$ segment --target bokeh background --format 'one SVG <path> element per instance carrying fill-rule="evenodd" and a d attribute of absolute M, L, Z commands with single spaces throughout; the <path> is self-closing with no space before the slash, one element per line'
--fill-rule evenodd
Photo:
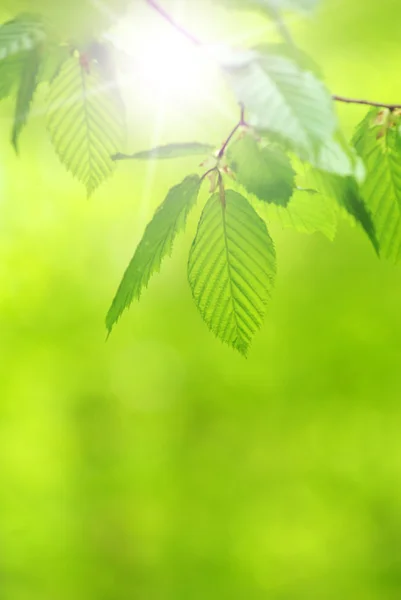
<path fill-rule="evenodd" d="M 121 165 L 115 176 L 90 199 L 58 162 L 47 139 L 39 97 L 34 118 L 23 135 L 19 159 L 9 144 L 11 101 L 0 105 L 0 596 L 2 600 L 244 600 L 395 600 L 401 598 L 401 291 L 400 268 L 378 260 L 362 232 L 344 221 L 333 244 L 319 234 L 308 236 L 272 225 L 279 261 L 277 285 L 265 322 L 246 361 L 212 337 L 196 312 L 186 280 L 186 260 L 197 214 L 139 303 L 126 314 L 106 344 L 104 316 L 127 263 L 148 219 L 168 189 L 194 165 Z M 313 20 L 293 19 L 289 23 L 297 41 L 319 61 L 334 92 L 401 103 L 400 40 L 401 5 L 393 0 L 323 0 Z M 234 105 L 216 87 L 161 108 L 154 95 L 137 81 L 130 91 L 129 149 L 138 150 L 155 141 L 194 139 L 220 144 L 232 124 Z M 204 21 L 193 18 L 197 33 L 232 40 L 264 29 L 260 18 L 215 11 L 209 4 Z M 365 111 L 359 107 L 337 107 L 347 135 Z M 19 4 L 5 1 L 3 18 Z"/>

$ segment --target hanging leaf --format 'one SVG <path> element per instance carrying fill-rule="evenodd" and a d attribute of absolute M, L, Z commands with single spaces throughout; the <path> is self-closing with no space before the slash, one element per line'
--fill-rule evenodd
<path fill-rule="evenodd" d="M 175 238 L 185 227 L 187 218 L 190 211 L 196 203 L 201 181 L 198 175 L 190 175 L 182 183 L 172 188 L 148 225 L 122 280 L 107 316 L 106 321 L 107 328 L 110 333 L 113 326 L 118 320 L 125 309 L 129 307 L 134 299 L 139 299 L 142 291 L 147 286 L 152 274 L 159 271 L 164 257 L 171 254 Z"/>
<path fill-rule="evenodd" d="M 19 88 L 17 94 L 16 106 L 12 136 L 12 143 L 17 153 L 18 151 L 18 142 L 20 134 L 27 121 L 33 98 L 38 82 L 38 75 L 40 67 L 42 54 L 40 49 L 35 48 L 26 54 L 20 73 L 20 79 Z"/>
<path fill-rule="evenodd" d="M 248 134 L 238 139 L 229 147 L 228 156 L 229 166 L 236 175 L 237 179 L 245 188 L 249 192 L 264 202 L 273 203 L 284 206 L 287 204 L 293 192 L 295 173 L 287 156 L 279 148 L 269 147 L 262 148 L 257 142 L 253 136 Z"/>
<path fill-rule="evenodd" d="M 220 193 L 214 194 L 206 204 L 199 223 L 197 233 L 190 252 L 188 267 L 188 276 L 194 300 L 204 320 L 212 332 L 221 340 L 246 355 L 254 334 L 261 326 L 273 285 L 276 267 L 274 246 L 264 222 L 243 196 L 231 190 L 227 190 L 222 204 Z"/>
<path fill-rule="evenodd" d="M 354 176 L 358 180 L 363 179 L 364 175 L 363 165 L 359 162 L 357 157 L 353 155 L 352 150 L 334 136 L 321 147 L 314 158 L 310 161 L 313 166 L 322 171 L 343 177 L 350 176 Z"/>
<path fill-rule="evenodd" d="M 51 83 L 48 110 L 48 129 L 52 142 L 61 161 L 72 174 L 86 186 L 89 197 L 105 179 L 110 176 L 115 166 L 110 157 L 122 146 L 125 130 L 124 108 L 118 100 L 113 89 L 113 83 L 107 80 L 96 62 L 88 59 L 87 55 L 73 55 L 63 66 L 60 72 Z"/>
<path fill-rule="evenodd" d="M 140 160 L 163 159 L 167 159 L 178 158 L 195 155 L 205 155 L 211 153 L 215 148 L 210 145 L 194 142 L 192 143 L 174 143 L 163 146 L 157 147 L 147 151 L 143 151 L 129 155 L 120 153 L 113 155 L 112 159 L 117 161 L 124 160 Z"/>
<path fill-rule="evenodd" d="M 303 71 L 295 62 L 284 57 L 272 54 L 262 54 L 251 51 L 234 52 L 231 59 L 226 56 L 222 64 L 238 100 L 245 108 L 249 125 L 262 133 L 276 136 L 303 159 L 313 163 L 322 147 L 330 141 L 336 129 L 336 119 L 333 108 L 333 103 L 330 95 L 322 83 L 311 72 Z"/>
<path fill-rule="evenodd" d="M 61 0 L 2 0 L 1 5 L 8 4 L 10 11 L 15 11 L 17 7 L 29 12 L 33 8 L 39 14 L 44 15 L 47 21 L 51 23 L 62 39 L 74 40 L 75 43 L 83 43 L 102 34 L 119 21 L 124 15 L 125 10 L 129 3 L 133 4 L 132 0 L 69 0 L 65 2 Z"/>
<path fill-rule="evenodd" d="M 398 115 L 393 116 L 393 121 L 383 128 L 380 121 L 380 109 L 371 109 L 358 127 L 353 139 L 355 147 L 365 164 L 367 174 L 364 182 L 361 187 L 361 192 L 365 201 L 371 212 L 375 226 L 382 256 L 396 262 L 401 259 L 401 143 L 399 131 L 401 124 L 401 119 Z"/>
<path fill-rule="evenodd" d="M 16 89 L 21 76 L 21 70 L 23 62 L 24 62 L 20 55 L 12 56 L 2 61 L 0 59 L 0 101 L 10 96 Z"/>
<path fill-rule="evenodd" d="M 292 228 L 302 233 L 311 234 L 319 232 L 326 236 L 330 241 L 334 240 L 337 231 L 338 215 L 338 211 L 336 205 L 332 199 L 317 192 L 318 191 L 307 189 L 296 189 L 287 206 L 285 207 L 273 205 L 263 206 L 261 214 L 271 221 L 276 220 L 284 228 Z"/>
<path fill-rule="evenodd" d="M 20 86 L 21 102 L 24 92 L 21 87 L 29 88 L 29 65 L 35 72 L 37 68 L 36 64 L 39 60 L 39 49 L 43 47 L 47 39 L 43 23 L 39 16 L 28 14 L 22 14 L 12 20 L 7 22 L 0 26 L 0 100 L 10 96 L 18 86 Z"/>
<path fill-rule="evenodd" d="M 344 208 L 349 215 L 354 218 L 356 222 L 360 224 L 369 238 L 376 252 L 379 254 L 380 248 L 372 215 L 362 196 L 356 180 L 351 177 L 342 177 L 317 170 L 313 170 L 311 177 L 313 177 L 313 187 L 317 189 L 320 193 L 336 201 L 340 206 Z"/>
<path fill-rule="evenodd" d="M 41 17 L 34 14 L 24 13 L 9 21 L 0 26 L 0 61 L 16 55 L 22 52 L 28 52 L 45 42 L 46 36 L 43 22 Z"/>

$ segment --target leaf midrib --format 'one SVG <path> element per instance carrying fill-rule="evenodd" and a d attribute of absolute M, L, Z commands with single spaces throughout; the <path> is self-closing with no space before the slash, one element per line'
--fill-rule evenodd
<path fill-rule="evenodd" d="M 237 313 L 236 306 L 234 299 L 233 279 L 232 277 L 230 261 L 229 254 L 228 239 L 226 218 L 226 214 L 227 206 L 225 208 L 220 201 L 221 213 L 222 211 L 223 233 L 224 243 L 227 265 L 227 269 L 228 275 L 231 301 L 233 312 L 236 331 L 236 342 L 239 336 L 243 345 L 244 343 L 240 334 L 240 330 Z"/>

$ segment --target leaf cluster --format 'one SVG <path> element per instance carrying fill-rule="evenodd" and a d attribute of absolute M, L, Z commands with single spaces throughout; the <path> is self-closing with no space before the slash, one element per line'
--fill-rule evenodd
<path fill-rule="evenodd" d="M 194 301 L 208 328 L 221 340 L 246 356 L 254 335 L 262 325 L 276 276 L 276 253 L 268 228 L 272 220 L 307 233 L 319 232 L 334 239 L 338 219 L 346 215 L 360 225 L 378 255 L 397 261 L 401 254 L 401 115 L 397 110 L 371 108 L 359 125 L 350 144 L 342 136 L 331 95 L 315 62 L 294 45 L 284 21 L 287 11 L 306 12 L 315 8 L 318 0 L 217 0 L 221 5 L 231 9 L 258 11 L 275 22 L 284 43 L 215 52 L 214 58 L 239 105 L 239 119 L 221 146 L 196 142 L 174 143 L 133 154 L 123 154 L 122 149 L 126 129 L 124 104 L 118 77 L 119 59 L 114 47 L 103 39 L 92 39 L 81 46 L 59 38 L 42 16 L 24 13 L 0 26 L 0 99 L 15 97 L 15 110 L 11 141 L 17 151 L 39 87 L 45 87 L 47 102 L 47 130 L 55 150 L 64 166 L 83 184 L 89 196 L 112 174 L 119 160 L 166 160 L 192 156 L 203 156 L 199 172 L 191 173 L 171 189 L 148 225 L 119 286 L 106 320 L 109 332 L 132 302 L 139 299 L 154 273 L 159 271 L 165 257 L 171 254 L 177 235 L 185 229 L 189 214 L 197 202 L 201 186 L 208 186 L 210 196 L 203 207 L 188 259 L 188 280 Z"/>

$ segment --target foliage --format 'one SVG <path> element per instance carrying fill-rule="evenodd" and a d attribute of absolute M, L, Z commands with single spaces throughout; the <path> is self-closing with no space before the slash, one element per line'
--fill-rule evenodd
<path fill-rule="evenodd" d="M 163 258 L 171 253 L 175 237 L 185 226 L 187 217 L 197 198 L 201 182 L 199 175 L 193 175 L 188 177 L 180 184 L 171 189 L 165 200 L 160 206 L 149 224 L 130 264 L 124 276 L 106 319 L 107 326 L 110 332 L 114 324 L 118 320 L 122 313 L 130 304 L 134 298 L 139 299 L 143 288 L 146 287 L 152 274 L 160 269 Z"/>
<path fill-rule="evenodd" d="M 199 222 L 197 234 L 191 249 L 188 266 L 188 277 L 194 299 L 203 318 L 209 327 L 218 337 L 232 346 L 245 355 L 254 334 L 260 328 L 265 311 L 265 307 L 273 284 L 276 266 L 274 247 L 264 222 L 243 196 L 231 190 L 222 191 L 211 196 L 205 207 Z"/>
<path fill-rule="evenodd" d="M 251 48 L 212 49 L 211 54 L 239 105 L 239 119 L 221 146 L 196 142 L 173 143 L 132 154 L 123 153 L 126 124 L 119 74 L 125 60 L 103 36 L 92 34 L 83 41 L 80 35 L 67 35 L 43 16 L 23 13 L 0 26 L 0 98 L 16 97 L 11 140 L 17 152 L 21 133 L 27 122 L 39 87 L 47 96 L 47 129 L 56 152 L 64 166 L 83 184 L 89 196 L 110 176 L 119 160 L 168 160 L 200 155 L 204 157 L 199 174 L 192 174 L 172 188 L 148 225 L 122 280 L 106 319 L 109 332 L 131 302 L 140 298 L 152 275 L 159 270 L 164 257 L 171 254 L 176 235 L 185 228 L 188 214 L 195 204 L 202 184 L 209 180 L 210 196 L 203 209 L 189 257 L 188 276 L 194 300 L 205 323 L 217 337 L 245 355 L 256 332 L 261 326 L 273 285 L 276 267 L 274 246 L 266 227 L 271 220 L 278 219 L 284 227 L 292 227 L 307 233 L 320 231 L 333 240 L 339 216 L 346 213 L 363 228 L 378 255 L 397 261 L 401 254 L 401 115 L 395 106 L 372 108 L 358 127 L 351 145 L 343 139 L 334 107 L 333 97 L 322 80 L 320 67 L 294 44 L 283 20 L 288 11 L 307 12 L 315 8 L 318 0 L 218 0 L 227 9 L 258 11 L 262 16 L 275 22 L 284 42 Z M 198 46 L 202 43 L 177 24 L 155 0 L 142 0 Z"/>

